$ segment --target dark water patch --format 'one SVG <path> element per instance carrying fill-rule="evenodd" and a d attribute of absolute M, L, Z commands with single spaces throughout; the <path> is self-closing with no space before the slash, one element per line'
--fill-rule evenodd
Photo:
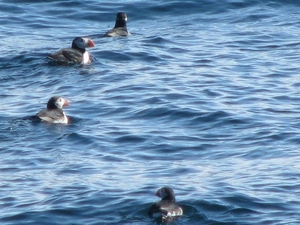
<path fill-rule="evenodd" d="M 124 160 L 124 159 L 118 156 L 114 155 L 107 155 L 103 157 L 103 160 L 110 162 L 123 162 Z"/>
<path fill-rule="evenodd" d="M 166 59 L 166 56 L 163 57 L 163 58 L 156 55 L 150 52 L 139 52 L 135 53 L 129 53 L 132 59 L 146 61 L 154 62 L 159 61 L 161 64 L 161 61 Z"/>
<path fill-rule="evenodd" d="M 1 69 L 5 69 L 16 68 L 24 66 L 24 64 L 30 64 L 34 62 L 35 62 L 40 59 L 39 57 L 30 55 L 30 53 L 28 52 L 20 52 L 19 55 L 15 56 L 11 58 L 6 57 L 1 59 L 3 63 L 1 65 Z"/>
<path fill-rule="evenodd" d="M 4 17 L 7 21 L 8 18 L 13 24 L 15 17 L 8 17 L 8 15 L 6 14 L 22 14 L 26 12 L 25 8 L 14 4 L 9 4 L 12 2 L 8 1 L 8 3 L 2 4 L 0 4 L 1 10 L 1 11 L 6 12 L 4 15 L 6 16 Z M 23 18 L 18 18 L 21 19 Z"/>
<path fill-rule="evenodd" d="M 162 48 L 160 47 L 174 44 L 176 43 L 166 38 L 159 36 L 151 36 L 146 39 L 144 39 L 143 38 L 142 43 L 144 43 L 144 46 L 151 47 L 155 47 Z"/>
<path fill-rule="evenodd" d="M 145 119 L 147 118 L 156 120 L 161 119 L 165 119 L 170 121 L 181 120 L 182 120 L 194 125 L 212 122 L 215 122 L 222 121 L 229 116 L 229 114 L 225 112 L 221 111 L 217 112 L 203 112 L 189 108 L 181 108 L 174 106 L 166 106 L 162 107 L 154 107 L 143 109 L 142 110 L 135 113 L 135 118 L 141 118 Z"/>
<path fill-rule="evenodd" d="M 214 90 L 208 89 L 203 89 L 203 94 L 204 92 L 207 96 L 212 97 L 218 97 L 222 95 L 223 94 Z"/>
<path fill-rule="evenodd" d="M 145 103 L 148 104 L 152 104 L 150 105 L 155 104 L 162 104 L 166 102 L 160 97 L 156 96 L 151 96 L 153 97 L 150 97 L 144 100 Z"/>
<path fill-rule="evenodd" d="M 93 145 L 94 143 L 93 139 L 87 134 L 83 134 L 72 132 L 68 134 L 65 134 L 59 138 L 59 140 L 66 139 L 75 145 L 83 145 L 87 147 L 89 147 Z"/>
<path fill-rule="evenodd" d="M 256 214 L 260 214 L 250 209 L 244 208 L 245 209 L 240 208 L 232 209 L 231 206 L 220 203 L 208 202 L 203 200 L 199 202 L 194 202 L 197 207 L 198 211 L 200 211 L 204 216 L 203 218 L 205 223 L 203 224 L 241 224 L 239 223 L 245 224 L 249 224 L 249 225 L 253 223 L 253 221 L 258 222 L 260 221 Z M 249 220 L 250 218 L 252 222 L 248 222 Z"/>
<path fill-rule="evenodd" d="M 139 154 L 133 153 L 131 153 L 131 155 L 137 158 L 143 159 L 146 160 L 167 160 L 171 158 L 174 160 L 188 159 L 190 158 L 197 157 L 201 158 L 201 157 L 205 158 L 207 153 L 209 152 L 211 153 L 215 147 L 215 145 L 213 144 L 199 144 L 199 142 L 194 142 L 188 144 L 184 144 L 183 142 L 179 140 L 178 144 L 174 145 L 168 144 L 155 143 L 155 139 L 152 141 L 148 141 L 153 144 L 151 145 L 146 149 L 141 149 L 141 151 Z M 161 142 L 165 139 L 163 138 L 162 138 L 158 140 Z M 212 157 L 216 157 L 214 156 L 209 156 Z"/>
<path fill-rule="evenodd" d="M 291 143 L 292 144 L 298 145 L 300 142 L 300 140 L 298 136 L 297 135 L 297 134 L 293 135 L 291 137 L 287 138 L 287 141 Z"/>
<path fill-rule="evenodd" d="M 196 126 L 207 123 L 213 123 L 217 124 L 217 123 L 221 124 L 225 124 L 231 121 L 239 121 L 231 118 L 231 115 L 225 112 L 221 111 L 218 112 L 207 112 L 197 113 L 199 114 L 192 117 L 188 122 L 189 125 Z M 243 121 L 240 122 L 243 123 Z"/>
<path fill-rule="evenodd" d="M 245 17 L 235 21 L 232 22 L 235 23 L 244 23 L 248 22 L 253 23 L 258 23 L 271 18 L 277 15 L 273 14 L 274 13 L 264 13 L 254 12 L 249 15 L 250 14 L 244 14 L 246 15 Z"/>
<path fill-rule="evenodd" d="M 21 213 L 16 215 L 10 216 L 4 218 L 0 220 L 7 223 L 14 223 L 14 221 L 18 221 L 18 224 L 40 224 L 40 223 L 49 225 L 62 224 L 79 224 L 75 222 L 78 221 L 79 217 L 82 216 L 81 210 L 74 208 L 65 208 L 61 209 L 54 210 L 40 211 L 29 211 Z"/>
<path fill-rule="evenodd" d="M 188 15 L 200 13 L 205 14 L 220 14 L 226 12 L 230 9 L 240 10 L 241 9 L 246 8 L 250 6 L 254 7 L 260 1 L 251 2 L 251 4 L 243 2 L 225 1 L 221 2 L 209 1 L 202 1 L 201 3 L 197 1 L 187 1 L 183 3 L 179 1 L 175 1 L 171 2 L 167 2 L 169 3 L 162 2 L 153 6 L 149 5 L 147 8 L 152 11 L 155 15 L 164 14 L 167 12 L 171 14 L 179 16 L 184 15 Z"/>
<path fill-rule="evenodd" d="M 258 213 L 259 209 L 260 210 L 265 213 L 270 212 L 278 212 L 282 210 L 286 210 L 284 204 L 279 203 L 275 202 L 270 203 L 266 202 L 262 202 L 262 201 L 258 199 L 254 199 L 253 197 L 249 197 L 238 195 L 233 195 L 235 196 L 223 198 L 225 201 L 232 205 L 245 207 L 246 209 L 249 208 L 252 210 L 246 210 L 246 214 L 249 213 L 253 214 L 254 213 Z M 234 211 L 230 210 L 231 212 L 229 213 L 236 213 L 236 209 Z M 242 210 L 243 213 L 241 214 L 245 214 L 244 210 Z M 255 211 L 252 209 L 256 209 Z M 237 211 L 240 212 L 240 210 Z"/>
<path fill-rule="evenodd" d="M 237 208 L 229 210 L 230 212 L 230 214 L 240 217 L 244 217 L 245 219 L 250 218 L 254 215 L 252 214 L 259 214 L 259 213 L 253 210 L 246 208 Z"/>
<path fill-rule="evenodd" d="M 131 57 L 126 54 L 118 52 L 108 51 L 102 51 L 98 53 L 97 54 L 97 58 L 102 59 L 108 59 L 118 61 L 122 60 L 123 61 L 127 61 L 131 60 Z"/>
<path fill-rule="evenodd" d="M 123 143 L 129 142 L 132 143 L 140 143 L 145 141 L 146 139 L 140 136 L 134 135 L 125 135 L 116 139 L 116 142 Z"/>
<path fill-rule="evenodd" d="M 10 167 L 6 168 L 1 168 L 0 171 L 4 173 L 6 172 L 10 173 L 14 173 L 19 171 L 20 170 L 16 167 L 12 168 L 14 167 Z"/>
<path fill-rule="evenodd" d="M 167 107 L 159 107 L 157 108 L 151 108 L 143 109 L 139 112 L 135 113 L 136 118 L 145 118 L 143 119 L 150 118 L 155 118 L 155 119 L 171 115 L 169 113 L 171 110 Z"/>
<path fill-rule="evenodd" d="M 149 61 L 153 62 L 162 60 L 161 59 L 161 57 L 159 57 L 150 52 L 141 52 L 143 51 L 137 52 L 127 52 L 123 53 L 112 51 L 102 51 L 98 53 L 97 54 L 97 58 L 102 59 L 100 60 L 107 59 L 115 61 L 127 61 L 134 60 Z"/>
<path fill-rule="evenodd" d="M 65 166 L 64 168 L 57 172 L 57 175 L 64 175 L 81 174 L 90 174 L 97 173 L 96 167 L 95 169 L 93 166 L 94 165 L 87 165 L 83 163 L 78 163 L 74 164 L 70 164 Z"/>
<path fill-rule="evenodd" d="M 109 110 L 103 112 L 103 116 L 114 115 L 116 117 L 124 117 L 124 113 L 126 113 L 130 112 L 131 109 L 128 107 L 119 107 L 117 108 L 109 108 Z"/>
<path fill-rule="evenodd" d="M 129 156 L 134 158 L 138 160 L 153 161 L 153 160 L 158 161 L 165 161 L 170 159 L 171 157 L 173 160 L 192 159 L 195 157 L 201 157 L 205 158 L 207 156 L 207 152 L 211 152 L 214 148 L 215 150 L 215 145 L 211 144 L 206 144 L 191 146 L 186 146 L 184 145 L 176 147 L 162 144 L 154 144 L 153 146 L 149 145 L 150 146 L 145 149 L 140 149 L 140 153 L 131 152 L 130 151 Z M 215 158 L 215 156 L 214 156 L 210 156 L 208 157 Z M 149 140 L 148 143 L 151 143 L 151 140 Z M 193 170 L 191 169 L 188 171 L 190 172 Z M 152 177 L 152 173 L 151 176 L 149 177 Z"/>

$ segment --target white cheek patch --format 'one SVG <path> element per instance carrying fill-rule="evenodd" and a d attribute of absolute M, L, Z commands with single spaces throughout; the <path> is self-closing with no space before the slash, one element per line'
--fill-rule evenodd
<path fill-rule="evenodd" d="M 58 108 L 62 108 L 64 104 L 65 103 L 63 99 L 60 98 L 56 100 L 55 104 Z"/>

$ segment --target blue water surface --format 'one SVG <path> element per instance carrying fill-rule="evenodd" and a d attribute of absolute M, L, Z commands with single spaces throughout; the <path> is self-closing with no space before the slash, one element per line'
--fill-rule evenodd
<path fill-rule="evenodd" d="M 0 2 L 0 91 L 1 98 L 0 111 L 0 224 L 107 225 L 111 224 L 130 225 L 158 224 L 157 219 L 148 217 L 147 211 L 152 203 L 159 200 L 154 194 L 158 188 L 168 185 L 174 189 L 177 201 L 184 209 L 184 215 L 169 223 L 179 225 L 207 225 L 300 224 L 300 158 L 299 154 L 300 110 L 300 40 L 300 5 L 297 1 L 263 0 L 246 1 L 240 0 L 200 0 L 178 1 L 169 0 L 79 1 L 4 0 Z M 96 60 L 90 65 L 84 66 L 74 65 L 66 66 L 49 63 L 47 55 L 70 45 L 73 38 L 78 36 L 89 36 L 95 41 L 95 47 L 88 50 Z M 49 98 L 56 95 L 62 96 L 70 100 L 70 106 L 64 110 L 71 119 L 70 125 L 48 124 L 35 120 L 31 117 L 45 107 Z M 119 10 L 128 14 L 128 30 L 133 34 L 129 37 L 103 38 L 103 34 L 114 26 L 116 14 Z"/>

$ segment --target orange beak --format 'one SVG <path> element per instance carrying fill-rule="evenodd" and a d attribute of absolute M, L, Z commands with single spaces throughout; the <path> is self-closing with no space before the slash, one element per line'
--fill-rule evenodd
<path fill-rule="evenodd" d="M 64 98 L 65 101 L 63 106 L 65 106 L 63 107 L 69 106 L 69 101 L 65 99 Z"/>
<path fill-rule="evenodd" d="M 160 197 L 160 193 L 159 190 L 154 194 L 158 197 Z"/>
<path fill-rule="evenodd" d="M 95 46 L 94 42 L 90 39 L 89 39 L 86 47 L 94 47 Z"/>

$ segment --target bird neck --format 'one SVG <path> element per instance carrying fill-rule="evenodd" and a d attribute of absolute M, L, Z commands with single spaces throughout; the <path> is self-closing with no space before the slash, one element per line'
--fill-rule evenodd
<path fill-rule="evenodd" d="M 175 202 L 175 197 L 170 195 L 168 195 L 163 198 L 162 199 L 162 200 L 171 202 Z"/>
<path fill-rule="evenodd" d="M 116 20 L 115 27 L 113 28 L 124 27 L 126 30 L 126 21 L 124 20 Z"/>

